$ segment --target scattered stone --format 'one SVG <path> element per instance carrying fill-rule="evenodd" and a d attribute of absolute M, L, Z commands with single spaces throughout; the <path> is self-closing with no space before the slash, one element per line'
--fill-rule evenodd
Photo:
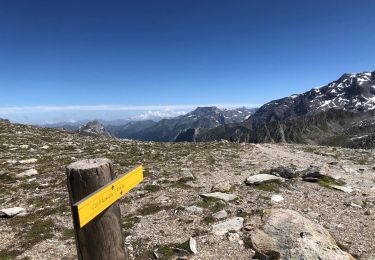
<path fill-rule="evenodd" d="M 304 217 L 297 212 L 286 209 L 272 209 L 266 211 L 261 224 L 258 228 L 251 232 L 251 242 L 253 247 L 256 252 L 255 258 L 260 259 L 344 259 L 353 259 L 349 254 L 341 250 L 327 230 L 323 228 L 320 224 L 315 223 Z"/>
<path fill-rule="evenodd" d="M 328 163 L 330 165 L 337 165 L 339 163 L 337 161 L 333 161 Z"/>
<path fill-rule="evenodd" d="M 248 177 L 245 182 L 246 184 L 255 185 L 261 184 L 263 183 L 278 182 L 282 182 L 286 181 L 282 178 L 274 175 L 268 174 L 257 174 Z"/>
<path fill-rule="evenodd" d="M 231 190 L 231 186 L 229 182 L 228 181 L 225 181 L 218 183 L 213 186 L 211 190 L 214 192 L 229 192 Z"/>
<path fill-rule="evenodd" d="M 45 150 L 50 148 L 49 147 L 48 145 L 47 145 L 45 145 L 40 148 Z"/>
<path fill-rule="evenodd" d="M 10 218 L 16 216 L 22 216 L 26 215 L 26 209 L 19 207 L 15 207 L 11 208 L 7 208 L 0 210 L 0 218 Z"/>
<path fill-rule="evenodd" d="M 6 162 L 9 164 L 15 164 L 19 161 L 12 159 L 14 160 L 7 160 Z"/>
<path fill-rule="evenodd" d="M 331 185 L 330 186 L 331 188 L 342 191 L 346 193 L 350 193 L 354 191 L 353 190 L 351 187 L 347 186 Z"/>
<path fill-rule="evenodd" d="M 213 214 L 212 213 L 212 217 L 216 220 L 220 220 L 225 219 L 228 215 L 226 211 L 224 210 L 222 210 L 217 212 Z"/>
<path fill-rule="evenodd" d="M 234 241 L 239 241 L 240 239 L 240 235 L 238 233 L 234 232 L 228 232 L 226 235 L 229 241 L 233 242 Z"/>
<path fill-rule="evenodd" d="M 186 207 L 185 210 L 191 212 L 191 213 L 195 213 L 199 214 L 203 213 L 203 209 L 194 205 L 188 207 Z"/>
<path fill-rule="evenodd" d="M 361 209 L 362 209 L 362 206 L 352 202 L 348 203 L 350 202 L 348 202 L 344 203 L 345 206 L 350 207 Z"/>
<path fill-rule="evenodd" d="M 17 174 L 16 173 L 16 177 L 20 178 L 23 177 L 30 177 L 38 174 L 38 171 L 35 169 L 31 169 L 27 170 L 21 173 Z"/>
<path fill-rule="evenodd" d="M 220 223 L 212 225 L 212 232 L 217 235 L 223 235 L 230 231 L 239 231 L 241 230 L 243 226 L 244 220 L 242 217 L 236 217 Z"/>
<path fill-rule="evenodd" d="M 295 178 L 299 176 L 299 173 L 296 171 L 290 168 L 286 167 L 277 167 L 279 168 L 274 168 L 270 170 L 270 174 L 284 178 L 290 179 Z"/>
<path fill-rule="evenodd" d="M 307 177 L 303 178 L 303 181 L 315 183 L 318 182 L 319 179 L 318 178 L 310 177 Z"/>
<path fill-rule="evenodd" d="M 236 195 L 232 194 L 223 193 L 219 192 L 214 192 L 212 193 L 208 193 L 200 194 L 201 197 L 208 198 L 214 198 L 222 200 L 228 202 L 236 199 L 237 197 Z"/>
<path fill-rule="evenodd" d="M 30 159 L 20 160 L 19 163 L 24 164 L 36 163 L 37 161 L 37 159 L 36 158 L 32 158 Z"/>
<path fill-rule="evenodd" d="M 323 176 L 320 172 L 320 169 L 316 167 L 311 167 L 309 168 L 308 168 L 300 172 L 300 176 L 305 180 L 307 178 L 321 178 Z"/>
<path fill-rule="evenodd" d="M 359 174 L 357 171 L 350 167 L 346 165 L 342 165 L 342 167 L 341 167 L 345 172 L 350 174 L 357 175 Z"/>
<path fill-rule="evenodd" d="M 271 198 L 271 202 L 277 202 L 275 203 L 283 201 L 284 199 L 281 195 L 275 194 L 276 195 L 272 195 Z"/>
<path fill-rule="evenodd" d="M 190 237 L 189 242 L 189 246 L 190 250 L 193 254 L 197 254 L 198 253 L 196 240 L 192 237 Z"/>
<path fill-rule="evenodd" d="M 249 161 L 249 165 L 254 166 L 259 165 L 259 162 L 257 161 Z"/>
<path fill-rule="evenodd" d="M 186 181 L 190 180 L 194 180 L 195 178 L 193 174 L 189 171 L 183 171 L 178 175 L 180 175 L 180 179 L 182 179 Z"/>

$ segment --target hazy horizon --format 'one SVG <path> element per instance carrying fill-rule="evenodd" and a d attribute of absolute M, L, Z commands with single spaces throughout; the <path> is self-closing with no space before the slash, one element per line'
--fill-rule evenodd
<path fill-rule="evenodd" d="M 79 106 L 60 106 L 8 107 L 0 107 L 0 118 L 8 119 L 15 123 L 38 124 L 38 125 L 51 124 L 65 122 L 72 122 L 92 120 L 103 120 L 107 121 L 120 120 L 136 121 L 145 120 L 159 120 L 165 118 L 170 118 L 186 114 L 192 111 L 198 107 L 202 107 L 215 106 L 221 109 L 231 109 L 243 107 L 250 108 L 255 108 L 261 106 L 257 104 L 193 104 L 195 105 L 144 106 L 109 105 Z"/>

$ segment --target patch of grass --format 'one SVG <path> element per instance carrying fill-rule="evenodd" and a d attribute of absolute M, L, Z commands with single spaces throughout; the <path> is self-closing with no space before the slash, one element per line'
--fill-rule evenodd
<path fill-rule="evenodd" d="M 331 188 L 331 185 L 335 185 L 342 186 L 346 184 L 345 182 L 341 180 L 337 180 L 331 177 L 327 176 L 324 176 L 318 179 L 318 184 L 323 187 L 330 188 Z"/>
<path fill-rule="evenodd" d="M 366 158 L 362 157 L 362 158 L 356 160 L 356 163 L 360 165 L 365 165 L 369 164 L 369 162 L 368 158 Z"/>
<path fill-rule="evenodd" d="M 156 185 L 147 185 L 144 187 L 144 191 L 145 190 L 152 193 L 154 192 L 158 192 L 160 190 L 160 186 Z"/>
<path fill-rule="evenodd" d="M 252 249 L 253 247 L 251 239 L 249 236 L 246 236 L 243 238 L 244 246 L 246 249 Z"/>
<path fill-rule="evenodd" d="M 221 210 L 225 207 L 225 205 L 221 200 L 214 198 L 203 198 L 202 200 L 195 204 L 199 207 L 206 208 L 206 209 L 210 209 L 213 213 L 217 212 Z"/>
<path fill-rule="evenodd" d="M 317 152 L 318 149 L 314 147 L 306 146 L 301 149 L 305 152 L 309 153 L 313 153 Z"/>
<path fill-rule="evenodd" d="M 207 215 L 209 216 L 206 216 L 203 218 L 203 222 L 207 224 L 207 225 L 211 224 L 215 222 L 215 219 L 211 216 L 213 215 Z"/>
<path fill-rule="evenodd" d="M 158 256 L 162 259 L 170 259 L 175 256 L 175 252 L 170 246 L 166 245 L 163 245 L 159 247 L 157 253 L 161 254 Z"/>
<path fill-rule="evenodd" d="M 348 252 L 349 251 L 349 247 L 344 245 L 339 242 L 336 242 L 337 246 L 342 250 Z"/>
<path fill-rule="evenodd" d="M 75 237 L 75 233 L 74 229 L 65 229 L 62 234 L 64 239 L 64 240 L 73 238 Z"/>
<path fill-rule="evenodd" d="M 279 192 L 279 184 L 274 182 L 275 183 L 267 183 L 256 185 L 255 186 L 256 189 L 266 191 L 275 192 Z"/>
<path fill-rule="evenodd" d="M 38 243 L 47 239 L 49 239 L 53 237 L 52 229 L 54 225 L 53 221 L 48 219 L 48 220 L 37 219 L 33 224 L 30 230 L 27 232 L 25 242 L 28 244 L 24 245 L 29 248 Z"/>
<path fill-rule="evenodd" d="M 151 215 L 163 210 L 167 210 L 171 208 L 172 207 L 166 206 L 161 206 L 160 204 L 156 203 L 150 203 L 152 204 L 147 204 L 142 208 L 138 211 L 141 215 Z"/>
<path fill-rule="evenodd" d="M 216 161 L 214 157 L 211 155 L 209 156 L 208 156 L 206 160 L 208 162 L 206 163 L 212 166 L 215 165 Z"/>
<path fill-rule="evenodd" d="M 189 240 L 185 242 L 179 244 L 175 244 L 161 245 L 161 246 L 157 248 L 156 252 L 158 255 L 160 259 L 172 259 L 176 257 L 177 256 L 185 256 L 190 254 Z"/>
<path fill-rule="evenodd" d="M 180 179 L 175 182 L 171 182 L 171 185 L 170 186 L 175 188 L 184 189 L 188 189 L 192 187 L 186 184 L 187 181 L 186 178 L 181 178 L 183 179 Z"/>
<path fill-rule="evenodd" d="M 152 176 L 152 175 L 148 169 L 144 169 L 143 172 L 143 174 L 144 178 Z"/>
<path fill-rule="evenodd" d="M 236 212 L 236 216 L 239 217 L 245 218 L 249 216 L 250 214 L 247 212 L 243 210 L 239 210 Z"/>
<path fill-rule="evenodd" d="M 135 224 L 140 222 L 140 219 L 138 217 L 130 215 L 131 216 L 127 216 L 123 217 L 123 222 L 122 227 L 126 230 L 133 228 Z"/>
<path fill-rule="evenodd" d="M 40 186 L 38 182 L 32 181 L 34 182 L 23 182 L 19 185 L 19 189 L 20 188 L 24 190 L 34 190 L 38 188 L 40 188 Z"/>
<path fill-rule="evenodd" d="M 329 141 L 328 140 L 327 145 L 332 146 L 343 147 L 347 147 L 349 145 L 349 141 L 347 137 L 340 135 L 330 138 Z"/>
<path fill-rule="evenodd" d="M 5 250 L 0 250 L 0 260 L 7 260 L 16 259 L 17 256 L 22 253 L 22 252 L 15 250 L 9 250 L 11 251 Z"/>
<path fill-rule="evenodd" d="M 254 215 L 252 216 L 257 215 L 263 217 L 264 213 L 263 209 L 254 209 L 253 211 L 252 209 L 250 215 Z"/>

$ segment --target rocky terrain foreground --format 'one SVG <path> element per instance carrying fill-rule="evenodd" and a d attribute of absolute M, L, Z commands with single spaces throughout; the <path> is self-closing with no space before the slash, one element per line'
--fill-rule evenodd
<path fill-rule="evenodd" d="M 126 246 L 131 259 L 342 259 L 375 259 L 375 174 L 374 151 L 319 146 L 284 144 L 243 144 L 224 142 L 190 143 L 157 143 L 78 136 L 64 131 L 11 124 L 5 121 L 0 123 L 0 259 L 76 259 L 76 249 L 66 186 L 65 166 L 77 160 L 103 157 L 111 159 L 117 173 L 123 173 L 141 162 L 145 169 L 145 180 L 120 200 Z"/>

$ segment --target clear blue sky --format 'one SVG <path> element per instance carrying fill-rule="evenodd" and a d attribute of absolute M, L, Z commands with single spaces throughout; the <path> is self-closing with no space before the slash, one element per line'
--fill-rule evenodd
<path fill-rule="evenodd" d="M 135 1 L 33 0 L 2 0 L 0 6 L 0 107 L 32 106 L 99 105 L 179 105 L 202 104 L 260 104 L 330 82 L 345 72 L 370 71 L 375 69 L 375 0 L 329 0 L 294 1 L 240 0 L 233 1 L 211 0 Z"/>

